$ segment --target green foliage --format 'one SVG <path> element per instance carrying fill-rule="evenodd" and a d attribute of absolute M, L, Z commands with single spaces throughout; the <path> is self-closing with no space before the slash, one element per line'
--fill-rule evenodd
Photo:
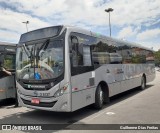
<path fill-rule="evenodd" d="M 157 65 L 160 65 L 160 50 L 154 53 L 155 60 L 155 64 Z"/>
<path fill-rule="evenodd" d="M 29 62 L 25 60 L 24 62 L 23 60 L 23 66 L 25 66 L 29 64 Z"/>
<path fill-rule="evenodd" d="M 146 60 L 145 56 L 141 56 L 137 55 L 135 56 L 133 56 L 132 59 L 132 63 L 142 63 L 146 62 Z"/>
<path fill-rule="evenodd" d="M 14 69 L 12 68 L 13 64 L 13 61 L 11 60 L 4 60 L 4 67 L 7 69 Z"/>
<path fill-rule="evenodd" d="M 4 64 L 3 64 L 4 68 L 8 70 L 15 69 L 15 55 L 5 55 L 4 59 L 4 63 L 3 61 Z"/>
<path fill-rule="evenodd" d="M 93 50 L 91 51 L 102 52 L 107 52 L 112 53 L 116 51 L 117 49 L 117 47 L 115 46 L 109 45 L 100 41 L 99 43 L 98 41 L 98 44 L 94 46 L 93 44 L 92 48 Z"/>

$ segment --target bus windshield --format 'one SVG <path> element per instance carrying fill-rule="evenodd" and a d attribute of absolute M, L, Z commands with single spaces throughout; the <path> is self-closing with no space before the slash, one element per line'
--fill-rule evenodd
<path fill-rule="evenodd" d="M 63 72 L 63 47 L 64 45 L 62 40 L 49 40 L 49 39 L 44 41 L 35 43 L 30 43 L 24 44 L 17 48 L 16 66 L 17 70 L 16 69 L 17 78 L 21 79 L 42 80 L 51 79 L 59 77 Z"/>

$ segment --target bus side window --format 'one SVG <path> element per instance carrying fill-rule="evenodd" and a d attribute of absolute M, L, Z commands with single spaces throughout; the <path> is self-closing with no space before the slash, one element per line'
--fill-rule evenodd
<path fill-rule="evenodd" d="M 15 69 L 15 61 L 16 55 L 14 54 L 7 54 L 9 55 L 5 55 L 4 60 L 4 67 L 8 70 L 14 71 Z"/>
<path fill-rule="evenodd" d="M 81 45 L 79 45 L 78 38 L 75 36 L 71 36 L 71 50 L 70 51 L 72 62 L 73 67 L 80 66 L 84 65 L 83 64 L 83 57 L 82 52 L 83 54 L 83 46 Z"/>
<path fill-rule="evenodd" d="M 92 66 L 91 57 L 91 49 L 89 45 L 83 45 L 83 65 L 86 66 Z"/>

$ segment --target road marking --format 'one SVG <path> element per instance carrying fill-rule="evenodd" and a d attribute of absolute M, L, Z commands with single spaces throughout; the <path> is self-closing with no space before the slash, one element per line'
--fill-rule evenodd
<path fill-rule="evenodd" d="M 96 113 L 98 114 L 90 118 L 87 119 L 89 120 L 85 120 L 88 122 L 92 120 L 105 113 L 107 111 L 105 110 L 99 113 Z M 90 116 L 89 115 L 89 117 L 90 117 Z"/>
<path fill-rule="evenodd" d="M 114 115 L 116 113 L 112 112 L 108 112 L 105 114 L 110 115 Z"/>
<path fill-rule="evenodd" d="M 105 110 L 101 112 L 94 116 L 95 117 L 88 118 L 88 120 L 85 120 L 88 122 L 96 118 L 105 113 L 107 114 L 107 115 L 114 115 L 116 113 L 112 112 L 108 112 L 106 113 L 106 111 L 107 110 Z"/>

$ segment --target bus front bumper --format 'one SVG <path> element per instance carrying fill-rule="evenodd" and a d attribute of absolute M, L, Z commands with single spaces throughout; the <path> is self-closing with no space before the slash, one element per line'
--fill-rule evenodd
<path fill-rule="evenodd" d="M 56 98 L 54 97 L 45 98 L 41 97 L 26 96 L 22 94 L 19 94 L 18 92 L 18 98 L 19 106 L 27 107 L 29 108 L 43 110 L 51 111 L 60 112 L 71 112 L 71 106 L 69 100 L 69 94 L 64 94 L 61 96 Z M 32 103 L 33 98 L 34 99 L 38 99 L 39 101 L 39 103 Z"/>

